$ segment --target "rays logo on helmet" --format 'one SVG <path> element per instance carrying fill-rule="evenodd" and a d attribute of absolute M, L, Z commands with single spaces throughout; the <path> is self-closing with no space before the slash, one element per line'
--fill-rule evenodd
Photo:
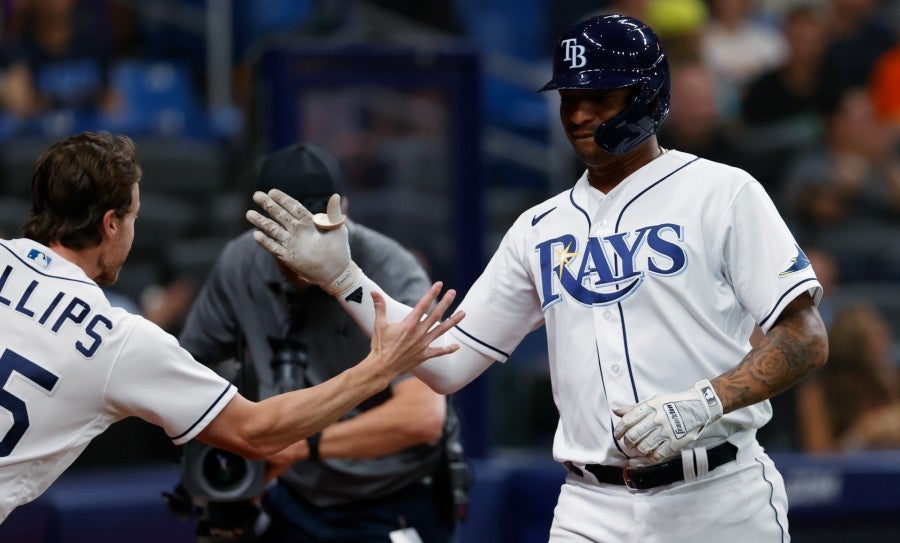
<path fill-rule="evenodd" d="M 570 68 L 572 69 L 584 67 L 587 63 L 587 59 L 585 55 L 585 47 L 577 44 L 577 39 L 572 38 L 561 41 L 565 52 L 564 60 L 570 62 Z"/>

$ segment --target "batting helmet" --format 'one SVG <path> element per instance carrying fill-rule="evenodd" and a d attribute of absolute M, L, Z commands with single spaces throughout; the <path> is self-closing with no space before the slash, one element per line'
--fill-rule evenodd
<path fill-rule="evenodd" d="M 655 132 L 669 114 L 670 80 L 668 62 L 660 41 L 653 31 L 637 19 L 619 15 L 596 16 L 573 26 L 561 36 L 554 50 L 553 77 L 540 91 L 560 89 L 612 89 L 636 87 L 630 103 L 620 112 L 597 127 L 594 138 L 598 146 L 613 154 L 622 154 L 634 148 Z"/>

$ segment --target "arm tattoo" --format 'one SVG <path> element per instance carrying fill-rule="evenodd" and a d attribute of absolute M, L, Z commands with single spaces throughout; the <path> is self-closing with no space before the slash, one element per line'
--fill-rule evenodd
<path fill-rule="evenodd" d="M 713 382 L 727 412 L 750 405 L 772 397 L 793 385 L 825 362 L 828 350 L 825 328 L 817 311 L 809 297 L 804 295 L 796 299 L 787 306 L 775 324 L 760 343 L 748 353 L 736 367 L 716 378 Z"/>

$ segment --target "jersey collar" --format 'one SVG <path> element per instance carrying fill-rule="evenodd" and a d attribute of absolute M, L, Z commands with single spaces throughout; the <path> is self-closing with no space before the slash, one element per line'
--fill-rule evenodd
<path fill-rule="evenodd" d="M 588 211 L 591 216 L 595 214 L 603 200 L 611 203 L 622 200 L 629 200 L 658 181 L 698 157 L 687 153 L 670 150 L 638 169 L 627 177 L 623 181 L 607 194 L 603 193 L 591 186 L 588 180 L 587 170 L 585 170 L 573 187 L 572 198 L 575 204 Z"/>

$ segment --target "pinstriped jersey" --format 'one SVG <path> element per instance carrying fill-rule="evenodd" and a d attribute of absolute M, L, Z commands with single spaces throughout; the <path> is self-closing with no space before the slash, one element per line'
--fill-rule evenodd
<path fill-rule="evenodd" d="M 639 402 L 655 394 L 684 391 L 701 379 L 710 379 L 736 366 L 750 349 L 749 337 L 756 322 L 767 332 L 787 304 L 803 292 L 810 292 L 817 304 L 822 290 L 806 257 L 761 185 L 745 171 L 671 150 L 630 175 L 607 195 L 592 188 L 585 172 L 574 187 L 524 212 L 509 230 L 485 270 L 459 306 L 468 316 L 459 326 L 464 343 L 503 362 L 529 331 L 545 325 L 549 348 L 549 364 L 555 402 L 560 416 L 554 441 L 554 456 L 559 461 L 624 465 L 637 454 L 614 441 L 613 429 L 618 420 L 611 409 Z M 729 413 L 701 433 L 698 445 L 715 444 L 738 432 L 753 432 L 771 418 L 771 405 L 766 401 Z"/>
<path fill-rule="evenodd" d="M 17 506 L 36 498 L 72 463 L 94 437 L 116 421 L 134 415 L 162 427 L 176 444 L 184 443 L 201 432 L 237 392 L 235 387 L 190 357 L 171 336 L 148 320 L 111 306 L 98 286 L 79 268 L 42 245 L 27 239 L 0 240 L 0 429 L 0 523 Z"/>

